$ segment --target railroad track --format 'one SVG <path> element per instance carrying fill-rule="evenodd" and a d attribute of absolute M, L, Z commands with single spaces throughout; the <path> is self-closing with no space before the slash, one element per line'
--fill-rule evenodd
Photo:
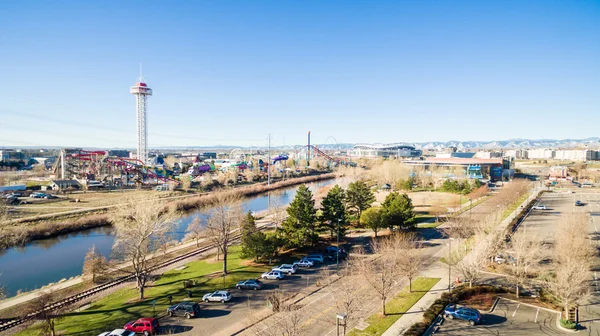
<path fill-rule="evenodd" d="M 43 309 L 30 313 L 26 316 L 10 319 L 0 320 L 0 332 L 5 331 L 29 321 L 33 320 L 42 313 L 52 311 L 56 309 L 71 305 L 108 289 L 118 286 L 129 281 L 135 280 L 135 275 L 129 275 L 127 276 L 121 277 L 112 281 L 92 288 L 67 297 L 44 307 Z M 188 253 L 172 258 L 154 266 L 148 271 L 153 272 L 157 270 L 198 255 L 199 255 L 216 247 L 216 243 L 213 243 Z M 240 240 L 242 234 L 236 234 L 232 236 L 230 244 L 232 244 Z M 257 229 L 264 230 L 269 225 L 264 225 Z"/>

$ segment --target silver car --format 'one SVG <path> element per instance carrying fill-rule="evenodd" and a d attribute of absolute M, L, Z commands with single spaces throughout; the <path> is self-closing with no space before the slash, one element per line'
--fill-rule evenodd
<path fill-rule="evenodd" d="M 276 267 L 271 270 L 275 271 L 279 271 L 285 274 L 286 274 L 290 275 L 295 273 L 297 269 L 297 267 L 296 265 L 288 264 L 283 264 L 280 266 Z"/>
<path fill-rule="evenodd" d="M 230 301 L 232 297 L 230 293 L 227 291 L 216 291 L 212 293 L 205 294 L 202 299 L 205 302 L 220 302 L 222 303 Z"/>
<path fill-rule="evenodd" d="M 266 272 L 261 275 L 261 278 L 264 279 L 276 280 L 280 280 L 284 278 L 284 274 L 279 271 L 269 271 L 271 272 Z"/>

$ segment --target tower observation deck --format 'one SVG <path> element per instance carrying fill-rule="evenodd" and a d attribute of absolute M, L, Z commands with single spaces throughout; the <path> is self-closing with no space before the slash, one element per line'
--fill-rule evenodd
<path fill-rule="evenodd" d="M 130 93 L 136 96 L 137 133 L 137 159 L 146 164 L 148 156 L 147 145 L 147 97 L 152 95 L 152 91 L 143 80 L 140 76 L 139 81 L 130 89 Z"/>

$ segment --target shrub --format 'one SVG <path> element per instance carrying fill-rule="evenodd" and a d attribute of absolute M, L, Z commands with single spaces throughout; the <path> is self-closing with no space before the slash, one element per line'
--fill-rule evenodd
<path fill-rule="evenodd" d="M 577 325 L 577 323 L 569 320 L 567 319 L 561 319 L 560 321 L 560 325 L 565 328 L 568 329 L 576 329 Z"/>

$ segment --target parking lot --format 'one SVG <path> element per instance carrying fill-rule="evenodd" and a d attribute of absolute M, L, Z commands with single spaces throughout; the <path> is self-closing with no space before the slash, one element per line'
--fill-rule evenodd
<path fill-rule="evenodd" d="M 183 317 L 166 317 L 159 319 L 162 327 L 161 335 L 167 332 L 180 335 L 228 335 L 232 332 L 247 327 L 252 320 L 252 316 L 267 307 L 267 298 L 276 288 L 286 295 L 292 296 L 297 293 L 302 294 L 314 290 L 316 282 L 323 276 L 335 273 L 335 262 L 328 265 L 310 268 L 299 268 L 295 275 L 287 275 L 281 280 L 261 280 L 265 286 L 260 290 L 241 290 L 231 289 L 232 300 L 224 303 L 214 302 L 207 303 L 201 302 L 201 298 L 197 298 L 193 301 L 198 301 L 201 307 L 201 312 L 199 318 L 187 319 Z"/>
<path fill-rule="evenodd" d="M 436 335 L 513 335 L 565 335 L 570 333 L 560 330 L 556 325 L 558 313 L 508 300 L 504 299 L 500 299 L 491 313 L 482 312 L 482 322 L 475 326 L 471 326 L 465 321 L 447 319 L 439 328 Z"/>

